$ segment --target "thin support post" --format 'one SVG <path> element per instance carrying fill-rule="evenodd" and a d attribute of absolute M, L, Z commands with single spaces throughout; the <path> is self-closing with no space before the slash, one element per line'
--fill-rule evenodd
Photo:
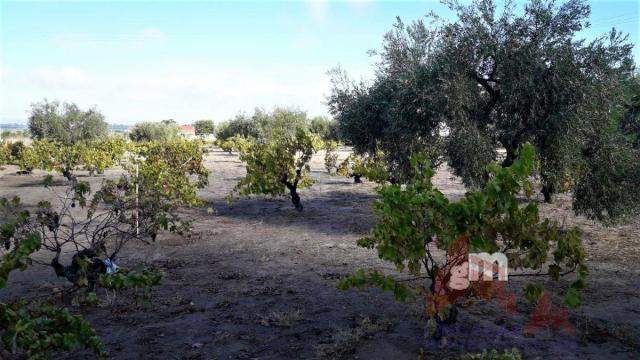
<path fill-rule="evenodd" d="M 136 221 L 135 226 L 136 232 L 136 236 L 139 237 L 139 209 L 138 211 L 139 205 L 139 194 L 138 196 L 139 190 L 139 164 L 136 163 L 136 175 L 135 192 L 136 196 L 135 201 L 135 215 Z"/>

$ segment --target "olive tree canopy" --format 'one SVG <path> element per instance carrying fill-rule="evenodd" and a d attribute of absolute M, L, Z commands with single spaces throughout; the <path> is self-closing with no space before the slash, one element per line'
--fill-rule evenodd
<path fill-rule="evenodd" d="M 263 139 L 273 137 L 276 132 L 279 136 L 283 133 L 294 135 L 298 129 L 311 130 L 312 122 L 307 116 L 306 112 L 295 108 L 277 107 L 269 112 L 257 107 L 252 115 L 239 114 L 231 120 L 219 124 L 217 128 L 216 135 L 218 139 L 225 140 L 234 136 L 239 136 L 244 138 Z"/>
<path fill-rule="evenodd" d="M 163 120 L 162 122 L 143 122 L 135 124 L 130 131 L 129 136 L 132 141 L 166 141 L 178 136 L 179 131 L 179 127 L 172 121 Z"/>
<path fill-rule="evenodd" d="M 310 120 L 309 127 L 310 131 L 318 136 L 322 139 L 326 141 L 339 141 L 340 139 L 339 131 L 337 127 L 337 122 L 329 119 L 323 116 L 316 116 Z"/>
<path fill-rule="evenodd" d="M 624 202 L 618 201 L 624 189 L 640 172 L 640 156 L 633 146 L 636 117 L 633 112 L 635 72 L 631 45 L 625 36 L 614 30 L 590 42 L 580 39 L 578 33 L 588 26 L 589 6 L 582 0 L 572 0 L 559 4 L 549 0 L 531 0 L 518 10 L 511 0 L 499 8 L 492 0 L 478 0 L 467 6 L 452 0 L 446 3 L 457 15 L 456 21 L 447 22 L 433 14 L 428 16 L 429 23 L 420 20 L 406 26 L 399 18 L 393 30 L 385 36 L 375 77 L 371 82 L 353 82 L 339 69 L 333 71 L 333 90 L 329 98 L 330 109 L 339 123 L 342 134 L 353 143 L 356 151 L 371 153 L 381 150 L 390 169 L 402 179 L 410 175 L 409 156 L 416 152 L 427 152 L 436 166 L 445 159 L 467 186 L 479 188 L 489 179 L 484 165 L 493 160 L 500 160 L 507 166 L 515 159 L 517 149 L 526 142 L 533 143 L 539 156 L 541 188 L 546 200 L 550 201 L 554 193 L 575 189 L 574 209 L 593 218 L 610 221 L 638 210 L 640 192 L 629 194 Z M 505 148 L 506 158 L 498 158 L 498 148 Z M 618 153 L 626 160 L 605 160 Z"/>
<path fill-rule="evenodd" d="M 258 137 L 259 133 L 258 124 L 250 117 L 243 114 L 239 114 L 233 119 L 219 124 L 216 130 L 216 138 L 223 140 L 226 140 L 234 136 L 240 136 L 245 138 L 254 137 Z"/>
<path fill-rule="evenodd" d="M 194 123 L 194 125 L 195 135 L 199 136 L 210 135 L 214 134 L 215 126 L 213 121 L 212 120 L 202 119 L 204 120 L 199 120 Z"/>
<path fill-rule="evenodd" d="M 31 105 L 31 112 L 28 123 L 28 127 L 32 137 L 36 139 L 47 139 L 69 144 L 84 140 L 94 140 L 108 136 L 109 131 L 109 127 L 102 114 L 94 107 L 87 110 L 83 110 L 73 103 L 61 103 L 58 101 L 49 101 L 46 99 L 41 102 L 37 103 Z"/>

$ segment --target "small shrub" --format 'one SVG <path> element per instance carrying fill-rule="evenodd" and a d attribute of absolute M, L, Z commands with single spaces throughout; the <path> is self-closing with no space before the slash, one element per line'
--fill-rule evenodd
<path fill-rule="evenodd" d="M 428 278 L 430 283 L 413 287 L 377 272 L 367 273 L 360 271 L 340 281 L 339 288 L 344 289 L 372 285 L 393 293 L 400 300 L 409 300 L 422 293 L 426 298 L 429 334 L 436 334 L 439 324 L 455 322 L 457 312 L 457 299 L 472 295 L 485 298 L 499 291 L 501 282 L 472 282 L 463 290 L 451 287 L 449 282 L 455 269 L 464 265 L 470 252 L 502 252 L 507 256 L 509 267 L 516 269 L 530 269 L 541 272 L 546 262 L 551 259 L 547 274 L 553 280 L 558 280 L 560 276 L 576 273 L 576 279 L 565 293 L 565 304 L 576 307 L 581 301 L 581 293 L 587 273 L 586 260 L 579 229 L 563 229 L 554 220 L 540 220 L 537 204 L 529 199 L 533 193 L 533 186 L 529 179 L 537 163 L 533 146 L 525 145 L 520 152 L 520 157 L 509 167 L 501 167 L 492 162 L 487 168 L 490 178 L 485 187 L 478 191 L 468 191 L 460 201 L 450 201 L 432 185 L 433 171 L 425 158 L 416 156 L 411 161 L 416 175 L 405 185 L 394 184 L 382 185 L 377 190 L 380 197 L 373 208 L 380 221 L 368 236 L 357 241 L 359 246 L 377 250 L 379 258 L 392 262 L 399 271 L 405 271 L 419 279 Z M 529 284 L 525 290 L 525 298 L 548 301 L 548 296 L 543 296 L 544 288 L 539 284 Z M 444 259 L 436 258 L 434 248 L 448 251 Z M 522 192 L 527 200 L 522 206 L 517 195 Z M 511 306 L 508 297 L 505 305 Z M 557 324 L 562 325 L 560 317 Z"/>
<path fill-rule="evenodd" d="M 354 179 L 354 183 L 362 183 L 362 177 L 366 178 L 373 182 L 384 183 L 388 181 L 395 182 L 395 179 L 390 174 L 384 161 L 384 154 L 379 151 L 373 156 L 368 155 L 351 154 L 340 163 L 336 170 L 336 174 L 342 176 L 351 177 Z"/>
<path fill-rule="evenodd" d="M 246 176 L 238 182 L 234 190 L 241 195 L 260 194 L 275 196 L 282 196 L 288 191 L 292 202 L 298 211 L 302 211 L 303 207 L 298 193 L 299 189 L 311 186 L 314 182 L 310 177 L 310 167 L 309 163 L 313 154 L 320 146 L 319 140 L 305 129 L 298 128 L 294 135 L 287 133 L 275 134 L 268 139 L 257 140 L 249 145 L 240 153 L 240 160 L 246 164 Z"/>
<path fill-rule="evenodd" d="M 334 174 L 336 172 L 338 165 L 338 155 L 335 151 L 337 150 L 338 143 L 334 141 L 325 141 L 323 147 L 325 149 L 324 164 L 327 171 L 330 175 Z"/>

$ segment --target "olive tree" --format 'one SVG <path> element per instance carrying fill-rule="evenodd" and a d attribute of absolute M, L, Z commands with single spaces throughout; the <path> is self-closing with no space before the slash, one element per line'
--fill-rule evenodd
<path fill-rule="evenodd" d="M 447 124 L 453 131 L 475 131 L 480 139 L 494 148 L 503 147 L 506 151 L 505 166 L 513 161 L 517 148 L 524 142 L 533 142 L 540 156 L 542 187 L 545 200 L 550 201 L 553 194 L 572 187 L 565 179 L 574 177 L 584 158 L 582 153 L 596 137 L 604 136 L 594 129 L 606 127 L 615 115 L 611 110 L 622 102 L 620 80 L 630 77 L 632 69 L 631 46 L 624 36 L 614 31 L 589 43 L 576 39 L 576 33 L 585 28 L 590 10 L 585 2 L 577 0 L 566 2 L 558 6 L 549 1 L 526 3 L 523 14 L 517 15 L 512 4 L 508 3 L 499 15 L 493 1 L 481 1 L 469 7 L 451 3 L 460 20 L 443 26 L 440 31 L 441 39 L 436 57 L 436 68 L 445 78 L 442 88 L 449 120 Z M 451 148 L 450 156 L 460 158 L 475 152 L 474 145 L 467 148 Z M 459 173 L 464 167 L 454 167 Z"/>
<path fill-rule="evenodd" d="M 622 133 L 627 139 L 633 148 L 640 149 L 640 74 L 636 73 L 631 81 L 628 82 L 625 93 L 625 104 L 621 119 L 620 120 L 619 126 Z"/>
<path fill-rule="evenodd" d="M 219 140 L 226 140 L 234 136 L 240 136 L 246 138 L 255 138 L 259 136 L 259 126 L 252 118 L 242 114 L 240 114 L 233 119 L 219 124 L 216 131 L 216 138 Z"/>
<path fill-rule="evenodd" d="M 630 220 L 639 214 L 640 192 L 637 185 L 640 181 L 640 76 L 636 74 L 628 81 L 623 82 L 625 89 L 622 95 L 624 100 L 621 107 L 613 108 L 617 116 L 613 117 L 610 128 L 593 129 L 600 133 L 595 136 L 589 136 L 590 142 L 583 150 L 585 167 L 589 171 L 582 171 L 576 185 L 574 207 L 578 213 L 601 220 L 606 224 L 622 222 L 626 220 Z"/>
<path fill-rule="evenodd" d="M 259 125 L 259 136 L 263 138 L 269 138 L 286 134 L 295 135 L 298 129 L 310 130 L 309 127 L 310 123 L 308 118 L 306 112 L 293 108 L 281 108 L 279 107 L 270 112 L 267 112 L 261 109 L 256 109 L 252 118 L 255 123 Z"/>
<path fill-rule="evenodd" d="M 358 155 L 373 154 L 380 150 L 387 154 L 385 160 L 390 171 L 403 181 L 411 175 L 412 168 L 409 159 L 414 152 L 429 152 L 432 156 L 432 166 L 437 166 L 442 162 L 443 141 L 440 135 L 444 120 L 439 108 L 440 102 L 438 91 L 432 87 L 438 76 L 427 61 L 435 39 L 435 33 L 428 31 L 421 22 L 407 28 L 399 19 L 394 31 L 389 32 L 385 37 L 385 51 L 381 55 L 382 60 L 378 65 L 375 78 L 369 82 L 362 81 L 356 82 L 350 79 L 344 70 L 338 68 L 331 70 L 332 91 L 328 101 L 331 112 L 338 124 L 339 130 L 345 141 L 351 144 Z"/>
<path fill-rule="evenodd" d="M 548 0 L 527 2 L 521 11 L 516 11 L 514 3 L 509 1 L 500 9 L 492 0 L 479 0 L 464 6 L 456 1 L 446 2 L 458 18 L 449 22 L 430 14 L 428 24 L 421 20 L 408 25 L 399 20 L 385 37 L 375 78 L 369 83 L 350 81 L 342 70 L 333 71 L 334 88 L 329 99 L 330 106 L 344 136 L 352 142 L 356 151 L 371 153 L 379 148 L 389 155 L 389 167 L 406 179 L 412 174 L 408 161 L 412 153 L 430 149 L 433 167 L 445 159 L 468 187 L 481 188 L 489 178 L 483 164 L 498 159 L 498 148 L 507 151 L 501 165 L 510 166 L 520 145 L 526 142 L 533 144 L 538 152 L 541 164 L 539 172 L 541 191 L 546 201 L 551 201 L 553 194 L 594 184 L 589 174 L 597 171 L 603 174 L 619 174 L 613 163 L 599 163 L 600 169 L 593 168 L 598 162 L 590 158 L 612 146 L 629 155 L 632 163 L 637 164 L 637 153 L 631 152 L 631 141 L 620 141 L 620 120 L 629 110 L 628 84 L 634 77 L 631 45 L 626 37 L 614 30 L 589 42 L 579 39 L 579 32 L 588 26 L 589 6 L 582 0 L 572 0 L 559 4 Z M 607 190 L 593 193 L 603 197 L 592 201 L 582 198 L 589 192 L 577 191 L 574 198 L 576 209 L 594 218 L 611 220 L 623 212 L 632 211 L 628 206 L 622 212 L 615 194 L 633 177 L 626 177 L 624 182 L 606 182 Z M 598 209 L 583 209 L 597 204 L 603 205 Z M 623 171 L 631 176 L 638 169 Z"/>
<path fill-rule="evenodd" d="M 215 126 L 213 121 L 204 119 L 205 120 L 199 120 L 194 123 L 195 134 L 198 136 L 212 135 L 214 134 Z"/>
<path fill-rule="evenodd" d="M 309 127 L 310 131 L 317 135 L 324 141 L 331 141 L 336 142 L 340 140 L 339 131 L 337 127 L 337 123 L 334 121 L 322 116 L 318 116 L 311 119 L 309 123 Z"/>
<path fill-rule="evenodd" d="M 271 111 L 266 111 L 257 107 L 251 116 L 243 114 L 238 115 L 233 119 L 219 124 L 216 134 L 218 140 L 223 141 L 235 136 L 254 139 L 263 138 L 270 138 L 275 134 L 279 135 L 286 131 L 295 135 L 296 129 L 300 128 L 310 130 L 310 121 L 307 116 L 306 112 L 293 108 L 277 107 Z"/>
<path fill-rule="evenodd" d="M 45 99 L 41 102 L 32 104 L 31 111 L 28 122 L 28 127 L 32 137 L 36 139 L 47 139 L 68 144 L 84 140 L 93 140 L 106 137 L 109 132 L 109 127 L 102 114 L 94 107 L 87 110 L 80 109 L 76 104 L 70 103 L 61 103 L 57 101 L 49 101 Z"/>
<path fill-rule="evenodd" d="M 130 139 L 137 142 L 144 141 L 167 141 L 176 138 L 179 132 L 179 129 L 175 122 L 165 120 L 161 122 L 143 122 L 135 124 L 131 129 L 129 135 Z"/>

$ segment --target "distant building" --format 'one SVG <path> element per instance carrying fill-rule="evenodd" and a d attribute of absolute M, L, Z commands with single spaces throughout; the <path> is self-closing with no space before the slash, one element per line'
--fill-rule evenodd
<path fill-rule="evenodd" d="M 193 139 L 196 137 L 195 130 L 194 126 L 190 124 L 188 125 L 180 125 L 179 127 L 180 133 L 184 138 L 189 139 Z"/>

